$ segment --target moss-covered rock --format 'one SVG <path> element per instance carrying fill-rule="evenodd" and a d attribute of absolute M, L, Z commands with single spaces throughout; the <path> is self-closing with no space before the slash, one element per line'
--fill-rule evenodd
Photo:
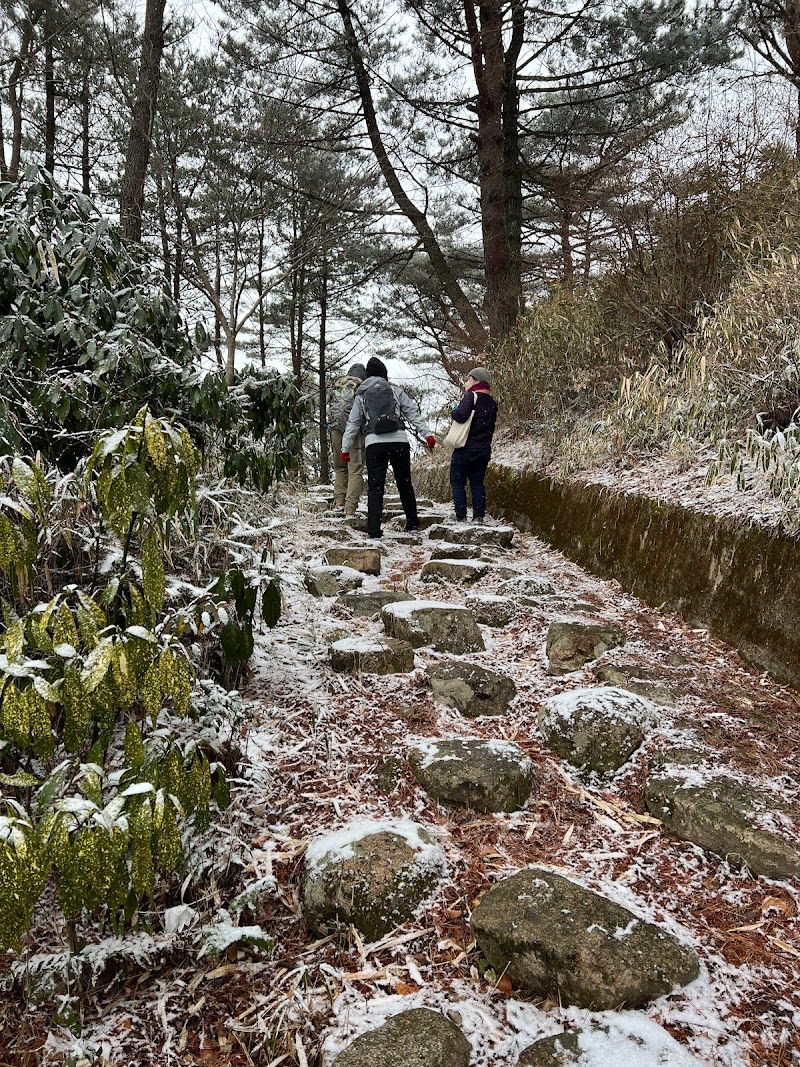
<path fill-rule="evenodd" d="M 481 951 L 498 974 L 505 973 L 515 987 L 540 996 L 594 1010 L 640 1007 L 699 976 L 699 963 L 696 954 L 668 932 L 642 920 L 618 904 L 548 870 L 533 868 L 508 877 L 487 892 L 471 916 L 472 931 Z"/>
<path fill-rule="evenodd" d="M 724 776 L 714 777 L 700 784 L 689 784 L 699 773 L 690 766 L 663 762 L 646 783 L 645 798 L 648 810 L 662 821 L 665 827 L 676 835 L 724 858 L 738 866 L 745 866 L 754 874 L 777 879 L 800 878 L 800 810 L 770 799 L 767 791 Z"/>
<path fill-rule="evenodd" d="M 397 926 L 412 918 L 420 904 L 431 895 L 446 872 L 446 863 L 442 852 L 425 829 L 409 822 L 373 823 L 363 820 L 314 841 L 307 851 L 303 895 L 305 921 L 309 929 L 324 934 L 330 927 L 353 925 L 370 941 L 379 939 Z"/>
<path fill-rule="evenodd" d="M 550 674 L 559 675 L 578 670 L 588 662 L 596 659 L 610 649 L 623 645 L 625 641 L 625 632 L 621 626 L 579 622 L 553 622 L 548 629 L 546 648 Z"/>
<path fill-rule="evenodd" d="M 442 660 L 427 667 L 426 672 L 436 700 L 470 718 L 486 715 L 500 715 L 506 712 L 509 704 L 516 694 L 516 685 L 510 677 L 481 666 L 460 660 Z"/>
<path fill-rule="evenodd" d="M 476 622 L 469 610 L 464 607 L 429 601 L 414 601 L 406 603 L 390 604 L 383 608 L 381 616 L 385 629 L 391 636 L 407 641 L 415 647 L 430 645 L 435 651 L 448 652 L 460 655 L 474 651 L 483 651 L 485 646 Z"/>
<path fill-rule="evenodd" d="M 470 1043 L 456 1025 L 439 1012 L 424 1008 L 399 1013 L 375 1030 L 362 1035 L 335 1058 L 333 1067 L 468 1067 L 471 1054 Z"/>
<path fill-rule="evenodd" d="M 657 722 L 656 708 L 647 701 L 625 690 L 614 687 L 590 687 L 571 691 L 545 700 L 537 717 L 537 727 L 543 739 L 559 756 L 582 770 L 602 774 L 618 770 L 642 744 L 647 730 Z"/>
<path fill-rule="evenodd" d="M 478 739 L 429 740 L 412 750 L 409 759 L 413 771 L 422 788 L 430 795 L 449 804 L 468 807 L 484 812 L 509 812 L 519 810 L 527 800 L 533 783 L 533 770 L 531 762 L 520 747 L 510 742 Z"/>

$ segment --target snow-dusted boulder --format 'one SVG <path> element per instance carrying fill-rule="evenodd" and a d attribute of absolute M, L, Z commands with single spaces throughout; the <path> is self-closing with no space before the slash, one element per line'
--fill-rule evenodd
<path fill-rule="evenodd" d="M 398 1014 L 376 1029 L 360 1036 L 334 1059 L 333 1067 L 421 1067 L 468 1067 L 471 1055 L 471 1044 L 456 1025 L 439 1012 L 424 1008 L 417 1008 Z"/>
<path fill-rule="evenodd" d="M 469 807 L 484 812 L 509 812 L 519 810 L 527 800 L 533 783 L 533 769 L 531 761 L 518 746 L 508 741 L 476 739 L 452 739 L 448 740 L 427 740 L 416 745 L 410 754 L 409 761 L 415 776 L 422 787 L 428 794 L 447 803 Z"/>
<path fill-rule="evenodd" d="M 554 586 L 550 580 L 540 575 L 520 575 L 508 579 L 498 586 L 498 594 L 505 596 L 512 597 L 519 603 L 529 606 L 539 604 L 541 600 L 554 593 Z"/>
<path fill-rule="evenodd" d="M 589 687 L 571 691 L 545 700 L 537 717 L 537 727 L 546 744 L 562 758 L 580 769 L 601 774 L 618 770 L 641 745 L 648 729 L 658 721 L 657 709 L 650 702 L 625 690 L 614 687 Z"/>
<path fill-rule="evenodd" d="M 379 939 L 394 928 L 412 918 L 420 904 L 430 897 L 447 871 L 445 856 L 426 829 L 405 820 L 377 821 L 359 820 L 312 842 L 307 851 L 303 895 L 305 921 L 309 929 L 321 933 L 336 925 L 354 926 L 370 941 Z"/>
<path fill-rule="evenodd" d="M 345 593 L 340 598 L 342 605 L 350 609 L 357 615 L 364 617 L 370 617 L 377 614 L 388 604 L 415 600 L 411 594 L 397 590 L 361 590 Z"/>
<path fill-rule="evenodd" d="M 484 561 L 449 559 L 429 560 L 422 568 L 421 577 L 423 581 L 438 581 L 455 582 L 461 584 L 473 584 L 486 576 L 490 569 L 490 564 Z"/>
<path fill-rule="evenodd" d="M 316 596 L 336 596 L 342 593 L 359 588 L 363 583 L 364 577 L 362 573 L 352 568 L 344 566 L 317 566 L 308 568 L 304 576 L 304 583 L 309 592 Z"/>
<path fill-rule="evenodd" d="M 472 611 L 478 623 L 497 628 L 501 628 L 509 624 L 517 616 L 519 609 L 513 598 L 507 596 L 488 594 L 474 594 L 467 597 L 466 604 L 467 608 Z"/>
<path fill-rule="evenodd" d="M 641 919 L 615 902 L 545 869 L 531 868 L 503 880 L 487 892 L 471 916 L 472 931 L 480 949 L 497 973 L 505 973 L 516 988 L 566 1004 L 605 1011 L 622 1006 L 638 1008 L 699 976 L 699 964 L 695 953 L 666 931 Z"/>
<path fill-rule="evenodd" d="M 343 545 L 329 548 L 325 554 L 325 560 L 328 565 L 348 567 L 365 574 L 376 576 L 381 573 L 381 563 L 382 549 L 377 547 L 357 545 Z"/>
<path fill-rule="evenodd" d="M 414 651 L 411 645 L 407 642 L 388 637 L 358 637 L 339 640 L 331 645 L 331 666 L 336 672 L 375 674 L 380 675 L 406 673 L 414 670 Z"/>
<path fill-rule="evenodd" d="M 431 601 L 412 601 L 387 605 L 380 614 L 386 631 L 392 636 L 409 642 L 415 647 L 429 645 L 437 651 L 463 654 L 474 651 L 483 651 L 485 646 L 476 622 L 469 610 L 464 607 Z"/>
<path fill-rule="evenodd" d="M 610 1067 L 702 1067 L 702 1063 L 672 1037 L 664 1028 L 641 1014 L 630 1012 L 622 1012 L 607 1016 L 603 1022 L 595 1022 L 583 1030 L 572 1029 L 534 1043 L 522 1052 L 517 1062 L 518 1067 Z"/>
<path fill-rule="evenodd" d="M 428 532 L 430 539 L 448 541 L 454 543 L 469 543 L 479 545 L 493 545 L 506 548 L 511 546 L 516 530 L 510 526 L 493 526 L 481 524 L 469 524 L 453 526 L 444 524 L 432 526 Z"/>
<path fill-rule="evenodd" d="M 735 865 L 745 866 L 754 874 L 781 880 L 800 877 L 800 809 L 781 802 L 763 788 L 723 776 L 716 776 L 712 768 L 673 762 L 669 757 L 652 765 L 645 789 L 645 799 L 648 810 L 662 821 L 665 827 L 677 836 L 725 858 Z"/>
<path fill-rule="evenodd" d="M 559 675 L 578 670 L 588 662 L 597 658 L 609 650 L 625 644 L 625 633 L 622 627 L 614 625 L 577 622 L 553 622 L 548 629 L 546 649 L 550 674 Z"/>
<path fill-rule="evenodd" d="M 450 707 L 471 718 L 487 715 L 500 715 L 506 712 L 509 704 L 516 694 L 516 685 L 510 677 L 481 666 L 460 660 L 442 660 L 427 667 L 426 672 L 432 688 L 435 700 L 444 705 Z"/>
<path fill-rule="evenodd" d="M 452 559 L 461 560 L 482 559 L 482 550 L 480 546 L 468 544 L 458 545 L 452 544 L 448 542 L 434 547 L 431 553 L 430 560 Z"/>

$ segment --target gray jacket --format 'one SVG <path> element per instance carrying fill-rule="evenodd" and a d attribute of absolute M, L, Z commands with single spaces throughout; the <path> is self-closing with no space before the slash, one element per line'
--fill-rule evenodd
<path fill-rule="evenodd" d="M 431 431 L 413 400 L 398 385 L 391 385 L 402 421 L 415 428 L 423 439 L 430 435 Z M 368 378 L 361 385 L 356 395 L 345 430 L 342 443 L 342 451 L 348 452 L 360 433 L 364 430 L 368 421 L 367 413 L 362 399 L 358 394 L 372 379 Z M 388 434 L 366 434 L 366 447 L 378 443 L 410 443 L 404 428 Z"/>

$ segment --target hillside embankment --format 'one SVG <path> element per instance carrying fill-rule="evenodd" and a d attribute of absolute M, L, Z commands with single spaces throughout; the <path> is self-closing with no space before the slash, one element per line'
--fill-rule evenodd
<path fill-rule="evenodd" d="M 767 670 L 778 680 L 800 688 L 800 541 L 752 519 L 744 504 L 734 513 L 721 514 L 711 506 L 705 509 L 694 493 L 682 504 L 673 491 L 663 497 L 586 478 L 580 480 L 555 477 L 535 467 L 514 465 L 507 446 L 489 467 L 486 483 L 490 513 L 538 536 L 599 577 L 618 580 L 622 588 L 653 606 L 680 613 L 690 625 L 705 628 L 737 649 L 747 664 L 757 670 Z M 441 500 L 449 499 L 448 455 L 419 463 L 415 476 L 419 489 Z"/>

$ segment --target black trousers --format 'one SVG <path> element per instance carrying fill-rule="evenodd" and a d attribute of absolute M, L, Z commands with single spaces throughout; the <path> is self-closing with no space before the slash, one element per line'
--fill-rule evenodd
<path fill-rule="evenodd" d="M 391 465 L 406 518 L 406 529 L 418 529 L 418 519 L 416 499 L 411 476 L 411 457 L 410 444 L 406 442 L 384 443 L 369 444 L 365 450 L 367 470 L 368 490 L 368 532 L 371 537 L 379 536 L 381 532 L 381 520 L 386 477 L 389 464 Z"/>

